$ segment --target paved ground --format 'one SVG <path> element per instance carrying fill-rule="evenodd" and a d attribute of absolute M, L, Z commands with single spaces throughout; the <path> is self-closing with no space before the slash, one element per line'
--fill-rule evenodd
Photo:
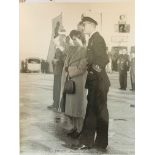
<path fill-rule="evenodd" d="M 74 154 L 78 155 L 85 154 L 83 155 L 92 154 L 113 154 L 117 155 L 130 154 L 134 155 L 134 143 L 135 139 L 134 130 L 134 108 L 130 107 L 130 104 L 134 104 L 134 93 L 130 91 L 130 80 L 128 80 L 128 85 L 129 87 L 127 91 L 123 91 L 119 90 L 118 77 L 118 73 L 113 73 L 109 75 L 112 85 L 109 92 L 108 99 L 108 105 L 110 117 L 109 134 L 109 146 L 107 152 L 103 153 L 93 149 L 86 151 L 73 151 L 65 147 L 64 144 L 71 142 L 72 140 L 68 138 L 64 132 L 60 127 L 60 123 L 57 123 L 55 119 L 57 113 L 54 112 L 47 109 L 47 106 L 52 103 L 52 95 L 53 75 L 33 74 L 20 74 L 20 131 L 21 138 L 20 142 L 21 148 L 21 155 L 51 155 L 64 154 L 68 155 Z"/>

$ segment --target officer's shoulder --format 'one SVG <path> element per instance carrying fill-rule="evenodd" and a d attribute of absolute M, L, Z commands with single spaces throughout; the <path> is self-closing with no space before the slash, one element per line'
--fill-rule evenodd
<path fill-rule="evenodd" d="M 94 35 L 93 39 L 96 41 L 102 41 L 100 42 L 104 41 L 104 39 L 99 32 L 96 32 Z"/>

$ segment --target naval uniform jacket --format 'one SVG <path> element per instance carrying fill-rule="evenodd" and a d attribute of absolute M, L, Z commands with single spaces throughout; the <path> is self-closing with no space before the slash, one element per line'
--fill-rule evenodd
<path fill-rule="evenodd" d="M 88 73 L 86 83 L 86 88 L 88 88 L 88 92 L 87 101 L 88 101 L 85 118 L 82 131 L 81 134 L 79 138 L 79 143 L 86 146 L 91 147 L 94 145 L 98 147 L 102 147 L 103 148 L 107 147 L 108 143 L 108 133 L 109 115 L 107 105 L 107 94 L 109 89 L 110 83 L 109 79 L 105 70 L 105 68 L 109 61 L 108 56 L 106 52 L 106 45 L 104 40 L 102 36 L 97 32 L 95 32 L 90 38 L 88 44 L 87 50 L 88 68 Z M 98 72 L 93 69 L 94 65 L 98 65 L 102 69 L 101 72 Z M 96 139 L 95 136 L 95 132 L 96 134 Z"/>
<path fill-rule="evenodd" d="M 106 44 L 103 38 L 99 33 L 100 32 L 95 32 L 90 38 L 88 44 L 87 50 L 88 66 L 88 75 L 87 80 L 89 80 L 89 72 L 92 71 L 93 71 L 95 75 L 96 73 L 98 76 L 100 78 L 96 80 L 102 81 L 102 89 L 106 89 L 107 90 L 109 88 L 110 84 L 110 82 L 105 69 L 106 66 L 109 62 L 108 53 L 107 55 L 106 48 Z M 92 69 L 92 65 L 94 65 L 92 64 L 100 66 L 101 69 L 102 67 L 102 71 L 99 73 L 98 73 Z M 86 88 L 89 88 L 89 85 L 87 81 L 86 84 Z"/>

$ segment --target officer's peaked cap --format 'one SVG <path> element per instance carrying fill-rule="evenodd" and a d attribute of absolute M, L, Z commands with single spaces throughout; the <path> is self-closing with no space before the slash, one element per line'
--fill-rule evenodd
<path fill-rule="evenodd" d="M 86 22 L 86 21 L 96 24 L 94 25 L 98 25 L 97 21 L 90 17 L 87 16 L 82 18 L 82 22 Z"/>

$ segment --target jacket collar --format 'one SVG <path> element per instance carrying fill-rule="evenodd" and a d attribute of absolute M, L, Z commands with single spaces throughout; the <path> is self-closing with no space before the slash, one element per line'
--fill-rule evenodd
<path fill-rule="evenodd" d="M 97 33 L 97 31 L 95 31 L 90 34 L 90 38 L 92 38 L 93 35 Z"/>

